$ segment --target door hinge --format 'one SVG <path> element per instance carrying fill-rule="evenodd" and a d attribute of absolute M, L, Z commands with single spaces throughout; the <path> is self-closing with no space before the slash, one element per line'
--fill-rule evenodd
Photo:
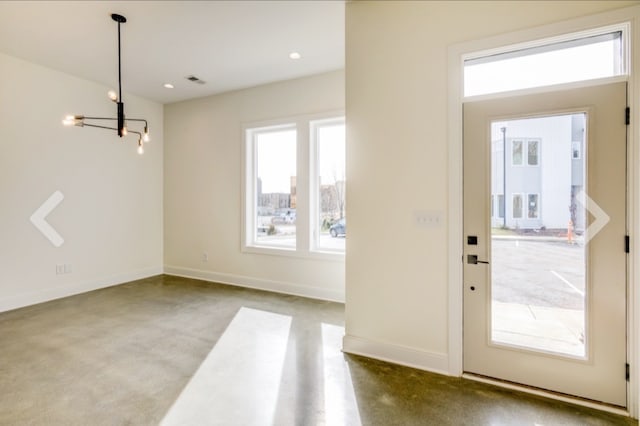
<path fill-rule="evenodd" d="M 626 365 L 625 371 L 626 371 L 625 375 L 626 377 L 626 381 L 629 381 L 630 379 L 630 366 L 627 362 Z"/>
<path fill-rule="evenodd" d="M 625 237 L 625 253 L 630 253 L 630 238 L 627 234 Z"/>
<path fill-rule="evenodd" d="M 625 112 L 625 124 L 628 125 L 630 124 L 630 107 L 626 107 Z"/>

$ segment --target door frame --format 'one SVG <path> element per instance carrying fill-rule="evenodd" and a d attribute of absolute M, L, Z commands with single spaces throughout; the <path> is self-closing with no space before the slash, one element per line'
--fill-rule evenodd
<path fill-rule="evenodd" d="M 450 375 L 459 376 L 463 375 L 463 275 L 462 271 L 463 239 L 463 217 L 462 212 L 463 176 L 462 147 L 463 61 L 472 54 L 479 52 L 500 51 L 507 46 L 560 36 L 567 34 L 599 29 L 614 25 L 628 24 L 629 40 L 640 33 L 640 6 L 634 6 L 539 27 L 453 45 L 449 47 L 448 56 L 448 145 L 449 166 L 448 185 L 449 198 L 448 203 L 448 285 L 448 370 Z M 630 366 L 630 378 L 627 391 L 627 413 L 634 418 L 639 418 L 640 398 L 639 388 L 640 376 L 640 264 L 634 259 L 640 251 L 640 187 L 640 126 L 635 123 L 640 123 L 640 72 L 635 71 L 635 67 L 640 67 L 640 42 L 627 46 L 628 75 L 592 81 L 508 92 L 501 94 L 479 96 L 472 99 L 483 99 L 553 91 L 559 88 L 583 87 L 606 82 L 628 81 L 628 105 L 631 109 L 631 121 L 628 127 L 627 166 L 627 226 L 631 241 L 627 265 L 627 356 Z"/>

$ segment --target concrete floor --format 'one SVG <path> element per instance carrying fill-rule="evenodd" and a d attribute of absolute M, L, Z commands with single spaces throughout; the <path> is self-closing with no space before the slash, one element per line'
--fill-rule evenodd
<path fill-rule="evenodd" d="M 452 378 L 341 353 L 339 345 L 343 330 L 344 305 L 172 277 L 159 276 L 0 314 L 0 425 L 249 425 L 545 425 L 636 425 L 631 419 L 458 378 Z"/>

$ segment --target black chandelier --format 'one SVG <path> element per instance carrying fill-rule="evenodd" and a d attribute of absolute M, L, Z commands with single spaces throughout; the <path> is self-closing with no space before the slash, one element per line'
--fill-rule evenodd
<path fill-rule="evenodd" d="M 124 105 L 122 101 L 121 62 L 120 27 L 121 23 L 126 23 L 126 18 L 118 14 L 111 14 L 111 18 L 118 23 L 118 78 L 119 92 L 117 93 L 111 89 L 108 93 L 108 98 L 117 104 L 117 118 L 103 117 L 96 117 L 81 115 L 67 115 L 62 123 L 66 126 L 91 127 L 112 130 L 116 130 L 119 137 L 123 137 L 130 133 L 138 135 L 138 153 L 143 155 L 144 151 L 143 143 L 150 141 L 148 124 L 146 119 L 125 118 L 124 109 Z M 128 129 L 128 122 L 135 122 L 144 123 L 144 129 L 139 131 Z M 96 122 L 111 121 L 116 121 L 117 127 L 113 127 L 100 124 L 93 124 Z"/>

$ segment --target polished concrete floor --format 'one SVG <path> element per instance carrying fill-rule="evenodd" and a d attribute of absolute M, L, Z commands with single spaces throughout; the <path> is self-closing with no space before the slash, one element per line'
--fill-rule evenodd
<path fill-rule="evenodd" d="M 172 277 L 160 276 L 0 314 L 0 425 L 421 425 L 636 425 L 631 419 L 458 378 L 451 378 L 339 352 L 343 330 L 344 305 Z"/>

